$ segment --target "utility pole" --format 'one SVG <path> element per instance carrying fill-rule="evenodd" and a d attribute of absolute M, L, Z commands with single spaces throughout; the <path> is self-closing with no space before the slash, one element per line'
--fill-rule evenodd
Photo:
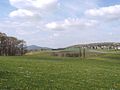
<path fill-rule="evenodd" d="M 87 57 L 86 56 L 86 51 L 84 47 L 83 49 L 83 58 Z"/>
<path fill-rule="evenodd" d="M 82 54 L 80 46 L 79 49 L 79 57 L 82 57 Z"/>

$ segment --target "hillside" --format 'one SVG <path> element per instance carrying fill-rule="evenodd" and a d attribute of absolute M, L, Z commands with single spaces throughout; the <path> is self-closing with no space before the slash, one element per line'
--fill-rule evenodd
<path fill-rule="evenodd" d="M 99 43 L 93 43 L 83 44 L 73 45 L 65 48 L 71 48 L 84 47 L 90 48 L 93 47 L 98 47 L 103 48 L 101 47 L 105 48 L 104 47 L 112 48 L 116 49 L 114 48 L 120 49 L 120 43 L 114 42 L 103 42 Z"/>

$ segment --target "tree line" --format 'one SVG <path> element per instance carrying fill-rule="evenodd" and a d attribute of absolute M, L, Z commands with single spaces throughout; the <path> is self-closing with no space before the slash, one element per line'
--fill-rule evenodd
<path fill-rule="evenodd" d="M 0 31 L 0 56 L 19 56 L 23 55 L 27 52 L 26 43 L 24 40 L 20 40 L 15 37 L 8 36 L 4 33 L 1 33 Z"/>

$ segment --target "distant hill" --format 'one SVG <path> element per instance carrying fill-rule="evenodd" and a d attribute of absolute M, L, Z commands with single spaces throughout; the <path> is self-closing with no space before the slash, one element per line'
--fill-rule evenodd
<path fill-rule="evenodd" d="M 27 50 L 34 50 L 32 51 L 37 50 L 51 50 L 51 48 L 46 47 L 42 47 L 35 45 L 29 45 L 31 46 L 27 46 Z"/>

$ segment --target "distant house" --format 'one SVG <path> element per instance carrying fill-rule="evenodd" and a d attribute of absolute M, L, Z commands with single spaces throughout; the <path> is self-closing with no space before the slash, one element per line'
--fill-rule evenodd
<path fill-rule="evenodd" d="M 120 51 L 120 46 L 118 48 Z"/>

